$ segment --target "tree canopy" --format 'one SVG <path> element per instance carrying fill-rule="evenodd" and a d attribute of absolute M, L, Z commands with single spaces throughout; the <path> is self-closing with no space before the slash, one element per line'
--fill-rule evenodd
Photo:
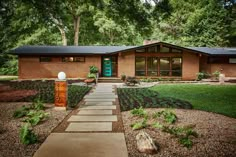
<path fill-rule="evenodd" d="M 144 39 L 151 39 L 186 46 L 207 46 L 211 47 L 224 46 L 235 46 L 236 30 L 236 4 L 235 0 L 142 0 L 88 0 L 69 0 L 65 1 L 61 0 L 43 0 L 39 1 L 33 0 L 2 0 L 0 3 L 0 33 L 1 37 L 0 42 L 0 46 L 1 54 L 11 49 L 23 45 L 141 45 Z"/>

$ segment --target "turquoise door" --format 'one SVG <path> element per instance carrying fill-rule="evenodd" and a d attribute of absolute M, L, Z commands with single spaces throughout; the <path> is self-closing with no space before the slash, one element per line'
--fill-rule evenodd
<path fill-rule="evenodd" d="M 112 61 L 111 57 L 103 57 L 103 76 L 107 77 L 111 77 L 112 75 Z"/>

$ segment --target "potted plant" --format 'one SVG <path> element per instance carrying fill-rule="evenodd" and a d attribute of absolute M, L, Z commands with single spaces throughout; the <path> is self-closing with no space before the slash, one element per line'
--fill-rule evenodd
<path fill-rule="evenodd" d="M 121 75 L 121 80 L 124 82 L 126 79 L 126 75 L 124 74 Z"/>
<path fill-rule="evenodd" d="M 90 69 L 90 73 L 96 73 L 94 74 L 98 73 L 98 68 L 95 66 L 90 66 L 89 69 Z"/>
<path fill-rule="evenodd" d="M 95 82 L 96 76 L 97 75 L 93 73 L 89 73 L 87 76 L 87 80 L 86 78 L 84 82 L 86 83 L 90 83 Z"/>

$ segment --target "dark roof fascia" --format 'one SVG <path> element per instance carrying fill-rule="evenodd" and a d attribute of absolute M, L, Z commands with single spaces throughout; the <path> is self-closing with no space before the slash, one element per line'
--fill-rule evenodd
<path fill-rule="evenodd" d="M 19 54 L 14 54 L 12 55 L 25 56 L 84 56 L 99 55 L 103 55 L 106 53 L 100 53 L 102 54 L 98 53 L 95 54 L 91 53 L 85 53 L 87 54 L 83 53 L 78 53 L 80 54 L 76 53 L 47 53 L 33 54 L 26 53 L 23 53 Z"/>
<path fill-rule="evenodd" d="M 223 56 L 236 57 L 236 54 L 212 54 L 209 56 L 214 57 Z"/>
<path fill-rule="evenodd" d="M 189 51 L 194 53 L 198 53 L 203 54 L 208 56 L 210 55 L 212 54 L 210 54 L 196 50 L 195 50 L 188 48 L 183 47 L 171 44 L 163 42 L 158 42 L 154 43 L 145 45 L 138 46 L 133 48 L 126 49 L 121 51 L 112 52 L 111 54 L 115 54 L 121 52 L 125 52 L 135 50 L 146 48 L 158 45 L 166 45 L 166 46 L 178 49 Z"/>

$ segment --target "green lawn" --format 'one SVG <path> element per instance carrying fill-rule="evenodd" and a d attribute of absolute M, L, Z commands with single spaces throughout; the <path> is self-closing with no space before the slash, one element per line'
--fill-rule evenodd
<path fill-rule="evenodd" d="M 236 85 L 207 85 L 187 84 L 172 84 L 168 85 L 159 85 L 151 88 L 151 89 L 159 92 L 161 98 L 162 97 L 171 97 L 180 99 L 188 101 L 192 104 L 194 109 L 197 109 L 212 112 L 219 113 L 227 116 L 236 118 Z"/>

